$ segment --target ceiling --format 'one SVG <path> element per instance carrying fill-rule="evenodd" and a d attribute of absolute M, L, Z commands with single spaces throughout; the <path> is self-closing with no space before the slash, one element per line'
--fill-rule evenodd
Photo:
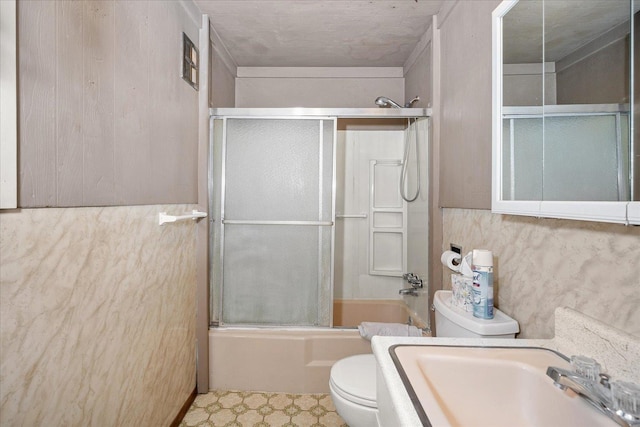
<path fill-rule="evenodd" d="M 430 25 L 432 15 L 437 14 L 445 0 L 194 0 L 203 13 L 208 14 L 212 25 L 237 65 L 247 67 L 402 67 Z"/>

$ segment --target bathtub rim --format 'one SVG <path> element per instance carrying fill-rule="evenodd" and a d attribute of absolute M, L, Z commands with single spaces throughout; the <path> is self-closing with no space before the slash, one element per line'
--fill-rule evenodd
<path fill-rule="evenodd" d="M 360 306 L 367 305 L 392 305 L 404 309 L 410 322 L 396 322 L 404 324 L 406 323 L 416 326 L 424 332 L 430 333 L 429 323 L 424 320 L 402 299 L 374 299 L 372 298 L 366 299 L 334 298 L 333 303 L 333 311 L 337 304 L 348 305 L 356 305 Z M 334 316 L 332 314 L 332 326 L 294 325 L 274 325 L 252 324 L 226 324 L 219 322 L 214 322 L 209 326 L 209 330 L 216 329 L 279 330 L 299 331 L 303 330 L 316 331 L 327 330 L 325 331 L 345 330 L 350 331 L 357 330 L 357 326 L 333 326 L 333 320 Z"/>

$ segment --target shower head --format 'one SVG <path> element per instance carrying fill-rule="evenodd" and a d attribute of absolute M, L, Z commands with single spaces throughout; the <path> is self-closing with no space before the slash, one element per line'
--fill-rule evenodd
<path fill-rule="evenodd" d="M 375 99 L 375 104 L 382 108 L 386 108 L 390 107 L 397 108 L 411 108 L 414 104 L 421 99 L 417 96 L 410 101 L 406 103 L 403 107 L 394 101 L 389 98 L 382 96 Z"/>
<path fill-rule="evenodd" d="M 382 96 L 381 96 L 377 98 L 376 97 L 375 104 L 381 107 L 386 108 L 390 107 L 397 108 L 401 108 L 403 107 L 394 101 L 386 97 Z"/>

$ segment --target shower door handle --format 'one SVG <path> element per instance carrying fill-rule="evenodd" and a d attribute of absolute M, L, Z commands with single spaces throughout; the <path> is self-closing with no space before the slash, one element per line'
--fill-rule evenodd
<path fill-rule="evenodd" d="M 223 224 L 236 225 L 285 225 L 308 226 L 331 226 L 335 225 L 333 221 L 279 221 L 257 220 L 231 220 L 223 219 L 222 222 Z"/>
<path fill-rule="evenodd" d="M 359 214 L 336 214 L 336 219 L 347 218 L 352 218 L 365 219 L 369 216 L 367 215 L 369 214 L 363 213 Z"/>

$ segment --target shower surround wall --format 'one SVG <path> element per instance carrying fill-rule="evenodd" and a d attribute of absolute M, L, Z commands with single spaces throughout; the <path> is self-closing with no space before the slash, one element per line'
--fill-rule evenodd
<path fill-rule="evenodd" d="M 1 339 L 0 392 L 0 425 L 49 425 L 53 426 L 108 425 L 169 425 L 195 387 L 195 225 L 192 221 L 161 226 L 157 225 L 158 211 L 184 212 L 194 209 L 194 204 L 136 207 L 27 209 L 0 213 L 0 335 Z"/>
<path fill-rule="evenodd" d="M 400 130 L 347 130 L 338 132 L 336 179 L 336 214 L 358 215 L 365 214 L 366 218 L 337 218 L 335 230 L 335 252 L 334 299 L 398 299 L 398 291 L 404 284 L 400 276 L 376 275 L 370 274 L 370 224 L 372 220 L 370 212 L 371 196 L 371 161 L 390 160 L 402 161 L 404 132 Z M 382 257 L 386 259 L 396 259 L 397 252 L 401 258 L 404 251 L 391 244 L 377 246 L 379 251 L 384 251 Z M 397 193 L 397 202 L 402 202 L 396 188 L 386 190 Z M 385 197 L 392 199 L 394 195 L 389 192 Z"/>
<path fill-rule="evenodd" d="M 368 212 L 370 200 L 369 164 L 372 159 L 400 160 L 403 156 L 404 139 L 406 131 L 387 129 L 389 130 L 353 130 L 339 131 L 336 202 L 337 206 L 336 211 L 340 213 L 355 214 Z M 349 218 L 336 220 L 336 234 L 335 297 L 350 299 L 398 299 L 398 290 L 410 286 L 399 277 L 371 275 L 368 273 L 369 239 L 369 227 L 371 219 Z M 420 193 L 415 201 L 405 204 L 407 213 L 406 252 L 406 272 L 412 272 L 420 276 L 428 285 L 428 221 L 429 217 L 428 204 L 429 187 L 428 152 L 428 120 L 422 119 L 412 126 L 418 137 L 420 161 Z M 426 285 L 419 293 L 419 297 L 409 296 L 402 297 L 411 310 L 427 323 L 429 318 L 428 289 Z M 412 147 L 408 163 L 408 192 L 411 197 L 416 189 L 415 152 Z M 395 184 L 392 191 L 397 193 L 399 198 L 398 186 Z"/>

